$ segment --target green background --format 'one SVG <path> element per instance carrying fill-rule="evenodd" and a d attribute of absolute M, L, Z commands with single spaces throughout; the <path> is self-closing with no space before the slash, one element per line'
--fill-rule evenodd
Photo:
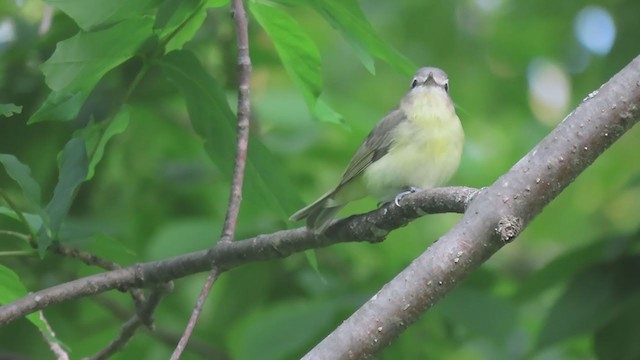
<path fill-rule="evenodd" d="M 208 247 L 219 237 L 226 210 L 235 139 L 234 115 L 237 79 L 234 27 L 225 0 L 46 1 L 56 9 L 49 29 L 39 32 L 46 3 L 34 0 L 0 2 L 0 29 L 11 28 L 0 37 L 0 103 L 22 106 L 21 113 L 0 118 L 0 154 L 11 154 L 30 168 L 31 176 L 7 156 L 1 160 L 0 189 L 27 217 L 36 233 L 43 221 L 51 233 L 41 232 L 38 241 L 42 250 L 53 238 L 123 264 L 160 259 Z M 419 66 L 439 66 L 449 73 L 451 93 L 467 135 L 462 163 L 451 185 L 486 187 L 506 171 L 586 97 L 639 54 L 640 1 L 612 1 L 389 1 L 282 0 L 248 2 L 250 26 L 252 126 L 245 190 L 236 237 L 240 239 L 299 225 L 287 222 L 288 215 L 332 187 L 365 135 L 407 92 L 412 72 Z M 638 129 L 632 129 L 545 209 L 515 242 L 504 248 L 397 339 L 379 358 L 389 359 L 637 359 L 640 355 L 640 264 L 639 249 L 640 173 Z M 392 233 L 383 244 L 346 243 L 317 251 L 317 272 L 303 253 L 281 260 L 247 265 L 223 274 L 214 288 L 184 359 L 216 358 L 220 352 L 234 359 L 294 359 L 306 352 L 457 221 L 460 214 L 426 216 Z M 110 343 L 133 308 L 129 295 L 115 291 L 46 308 L 45 316 L 74 359 L 90 355 Z M 0 303 L 20 295 L 100 271 L 75 260 L 48 253 L 43 258 L 23 241 L 4 232 L 0 234 Z M 116 358 L 167 359 L 187 321 L 205 277 L 201 274 L 179 280 L 156 311 L 157 334 L 141 331 Z M 34 324 L 22 319 L 0 328 L 0 353 L 38 359 L 52 356 Z M 610 16 L 616 29 L 611 48 L 591 50 L 587 44 L 607 32 L 601 23 L 581 42 L 577 29 L 580 17 L 594 9 Z M 29 234 L 26 225 L 16 220 L 6 200 L 0 200 L 0 230 Z M 376 207 L 374 198 L 349 205 L 342 214 L 364 212 Z M 534 92 L 542 80 L 543 94 Z M 65 170 L 59 179 L 58 164 Z"/>

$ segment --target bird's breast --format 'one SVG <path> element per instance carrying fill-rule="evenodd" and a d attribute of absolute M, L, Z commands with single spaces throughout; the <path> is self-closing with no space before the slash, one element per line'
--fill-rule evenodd
<path fill-rule="evenodd" d="M 399 124 L 394 130 L 392 144 L 387 154 L 370 165 L 364 173 L 364 182 L 369 192 L 374 196 L 383 201 L 391 200 L 398 192 L 411 186 L 426 189 L 441 185 L 448 181 L 458 167 L 462 152 L 464 136 L 460 122 L 447 95 L 437 94 L 434 96 L 429 96 L 409 102 L 405 101 L 401 106 L 401 110 L 405 113 L 407 120 Z"/>

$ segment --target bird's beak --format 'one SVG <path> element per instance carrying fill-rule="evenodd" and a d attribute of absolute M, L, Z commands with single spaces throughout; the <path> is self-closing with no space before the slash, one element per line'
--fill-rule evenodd
<path fill-rule="evenodd" d="M 424 83 L 426 85 L 437 85 L 437 83 L 433 75 L 433 73 L 429 73 L 428 77 L 427 78 Z"/>

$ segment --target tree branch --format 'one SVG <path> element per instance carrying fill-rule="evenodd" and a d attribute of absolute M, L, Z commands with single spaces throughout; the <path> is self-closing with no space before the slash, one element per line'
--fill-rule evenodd
<path fill-rule="evenodd" d="M 303 359 L 344 359 L 369 358 L 383 349 L 408 326 L 504 245 L 514 239 L 538 213 L 614 142 L 635 124 L 640 116 L 640 55 L 630 63 L 597 91 L 591 94 L 548 135 L 523 158 L 493 184 L 475 197 L 459 223 L 430 247 L 306 355 Z"/>
<path fill-rule="evenodd" d="M 221 272 L 246 263 L 282 258 L 310 249 L 324 247 L 338 243 L 354 241 L 379 241 L 384 233 L 405 225 L 411 221 L 426 214 L 454 212 L 462 213 L 477 190 L 465 187 L 450 187 L 433 189 L 404 196 L 400 209 L 392 203 L 368 213 L 354 216 L 338 221 L 327 230 L 328 236 L 318 236 L 303 228 L 275 232 L 244 240 L 217 244 L 213 248 L 158 261 L 136 264 L 119 269 L 85 277 L 38 291 L 0 307 L 0 326 L 33 312 L 61 302 L 86 296 L 91 296 L 113 289 L 150 286 L 209 270 L 212 262 Z"/>

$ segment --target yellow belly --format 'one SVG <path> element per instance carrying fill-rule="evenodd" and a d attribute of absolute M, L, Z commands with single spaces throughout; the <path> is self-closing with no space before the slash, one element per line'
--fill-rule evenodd
<path fill-rule="evenodd" d="M 417 114 L 401 124 L 394 131 L 394 142 L 387 154 L 370 165 L 363 173 L 364 184 L 369 194 L 377 198 L 381 201 L 389 201 L 398 193 L 410 187 L 417 187 L 423 189 L 427 189 L 442 185 L 450 179 L 458 167 L 461 157 L 464 139 L 463 131 L 459 120 L 453 111 L 435 111 L 431 105 L 428 111 L 415 111 L 410 113 Z M 427 116 L 419 116 L 426 113 L 430 114 Z"/>

